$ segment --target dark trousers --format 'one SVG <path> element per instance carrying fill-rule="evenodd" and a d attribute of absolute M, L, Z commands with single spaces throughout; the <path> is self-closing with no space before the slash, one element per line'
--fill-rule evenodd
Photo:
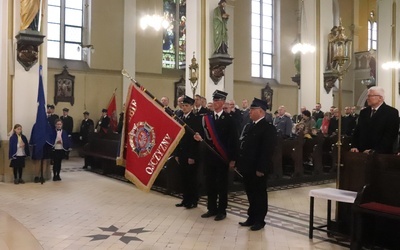
<path fill-rule="evenodd" d="M 23 169 L 25 165 L 25 156 L 17 156 L 16 159 L 12 159 L 10 163 L 10 166 L 14 168 L 13 169 L 14 179 L 20 179 L 22 178 L 22 175 Z M 18 177 L 19 174 L 19 178 Z"/>
<path fill-rule="evenodd" d="M 229 170 L 228 166 L 224 164 L 219 161 L 212 162 L 207 162 L 206 178 L 205 177 L 206 182 L 208 201 L 207 205 L 208 211 L 217 213 L 222 214 L 226 214 L 227 203 L 228 197 L 228 178 Z"/>
<path fill-rule="evenodd" d="M 198 192 L 198 184 L 197 177 L 198 165 L 197 163 L 189 165 L 187 161 L 189 160 L 187 158 L 183 158 L 181 159 L 180 160 L 180 166 L 182 177 L 183 196 L 183 200 L 182 203 L 187 204 L 197 204 L 199 195 Z"/>
<path fill-rule="evenodd" d="M 62 150 L 54 150 L 53 153 L 53 175 L 55 176 L 59 176 L 60 174 L 61 168 L 61 164 L 62 160 L 65 156 L 65 151 L 61 149 Z"/>
<path fill-rule="evenodd" d="M 264 220 L 267 213 L 268 207 L 268 198 L 266 188 L 267 188 L 266 181 L 266 176 L 261 177 L 257 177 L 254 172 L 254 174 L 245 174 L 243 179 L 246 193 L 249 201 L 248 216 L 249 216 L 248 220 L 255 223 L 264 223 Z"/>

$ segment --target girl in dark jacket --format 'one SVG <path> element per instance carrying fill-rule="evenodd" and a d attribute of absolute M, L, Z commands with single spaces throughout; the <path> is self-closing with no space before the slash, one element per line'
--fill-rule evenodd
<path fill-rule="evenodd" d="M 29 149 L 29 145 L 26 137 L 22 133 L 22 127 L 19 123 L 14 125 L 13 133 L 9 140 L 9 151 L 10 167 L 13 167 L 14 179 L 14 184 L 23 184 L 25 183 L 22 178 L 22 172 L 25 165 L 25 157 L 30 155 Z"/>

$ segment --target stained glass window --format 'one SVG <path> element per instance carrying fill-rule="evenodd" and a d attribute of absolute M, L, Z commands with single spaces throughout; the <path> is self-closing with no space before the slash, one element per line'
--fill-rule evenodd
<path fill-rule="evenodd" d="M 184 69 L 186 66 L 185 62 L 186 46 L 186 0 L 163 0 L 164 20 L 167 21 L 163 31 L 163 53 L 162 62 L 163 68 L 180 69 Z"/>

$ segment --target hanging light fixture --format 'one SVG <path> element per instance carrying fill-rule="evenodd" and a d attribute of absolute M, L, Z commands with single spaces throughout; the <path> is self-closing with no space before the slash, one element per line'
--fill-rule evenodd
<path fill-rule="evenodd" d="M 292 48 L 291 50 L 293 54 L 296 54 L 300 52 L 303 54 L 309 53 L 313 53 L 315 52 L 315 48 L 316 47 L 311 44 L 303 42 L 301 38 L 301 28 L 302 24 L 304 24 L 304 29 L 306 34 L 307 32 L 307 23 L 304 6 L 304 0 L 301 0 L 300 6 L 299 17 L 299 32 L 296 38 L 295 43 Z M 303 23 L 303 18 L 304 18 L 304 22 Z"/>
<path fill-rule="evenodd" d="M 171 22 L 162 16 L 158 15 L 144 15 L 140 20 L 140 27 L 144 30 L 148 28 L 148 27 L 152 28 L 157 31 L 161 29 L 161 28 L 166 29 L 170 26 Z"/>

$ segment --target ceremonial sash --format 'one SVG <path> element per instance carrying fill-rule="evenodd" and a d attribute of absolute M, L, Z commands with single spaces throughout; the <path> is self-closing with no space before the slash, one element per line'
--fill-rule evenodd
<path fill-rule="evenodd" d="M 211 139 L 215 147 L 218 152 L 222 157 L 222 158 L 228 162 L 229 160 L 226 148 L 225 147 L 218 136 L 215 126 L 214 120 L 212 115 L 210 114 L 203 117 L 206 124 L 206 128 Z"/>

